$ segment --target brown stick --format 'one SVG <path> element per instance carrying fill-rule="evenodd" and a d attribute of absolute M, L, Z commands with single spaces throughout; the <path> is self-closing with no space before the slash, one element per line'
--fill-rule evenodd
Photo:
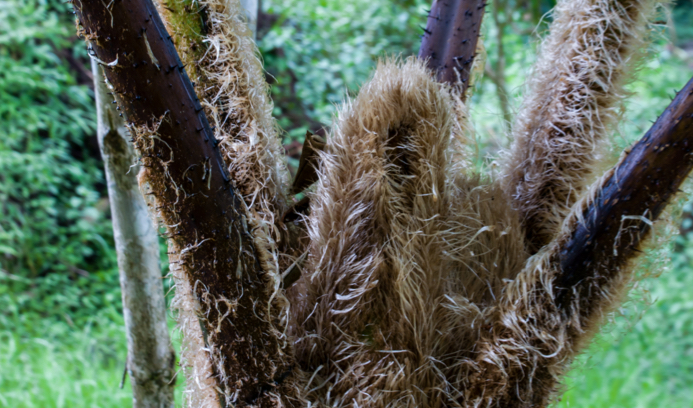
<path fill-rule="evenodd" d="M 596 198 L 583 213 L 585 222 L 577 223 L 573 232 L 563 244 L 558 256 L 562 272 L 554 284 L 561 290 L 558 295 L 558 300 L 565 300 L 570 288 L 596 275 L 615 273 L 633 257 L 642 239 L 650 229 L 650 223 L 641 219 L 623 218 L 628 216 L 644 217 L 652 221 L 656 220 L 693 168 L 693 79 L 691 79 L 643 138 L 633 146 L 604 182 Z"/>
<path fill-rule="evenodd" d="M 457 87 L 462 95 L 466 92 L 469 76 L 472 68 L 483 16 L 486 4 L 485 0 L 435 0 L 430 11 L 426 28 L 422 37 L 422 42 L 419 53 L 419 58 L 428 60 L 428 67 L 437 73 L 439 81 L 449 83 Z"/>
<path fill-rule="evenodd" d="M 327 135 L 325 128 L 320 128 L 315 134 L 309 131 L 306 134 L 301 154 L 297 171 L 292 184 L 291 191 L 292 194 L 297 194 L 305 190 L 318 180 L 317 169 L 319 157 L 319 153 L 324 150 L 326 144 L 325 139 Z"/>
<path fill-rule="evenodd" d="M 117 102 L 125 114 L 144 168 L 140 178 L 156 199 L 157 209 L 170 239 L 171 250 L 194 289 L 193 294 L 200 305 L 199 316 L 206 331 L 215 369 L 215 380 L 226 397 L 224 404 L 270 406 L 275 395 L 283 393 L 282 383 L 291 369 L 288 353 L 277 339 L 278 335 L 269 316 L 271 307 L 267 287 L 273 285 L 271 276 L 263 273 L 253 243 L 252 231 L 247 230 L 245 205 L 231 185 L 210 127 L 172 42 L 151 0 L 119 0 L 109 3 L 98 0 L 73 0 L 81 32 L 86 39 L 94 56 L 104 65 L 104 71 Z"/>

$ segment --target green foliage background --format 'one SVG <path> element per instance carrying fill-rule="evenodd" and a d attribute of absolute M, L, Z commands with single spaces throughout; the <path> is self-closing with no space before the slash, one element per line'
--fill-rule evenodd
<path fill-rule="evenodd" d="M 56 0 L 0 0 L 0 407 L 125 407 L 131 405 L 128 384 L 119 389 L 126 352 L 118 280 L 104 177 L 95 139 L 94 101 L 87 74 L 88 58 L 83 44 L 75 38 L 69 5 Z M 416 54 L 429 0 L 264 0 L 260 43 L 275 101 L 275 113 L 285 131 L 285 143 L 300 142 L 306 130 L 330 124 L 336 108 L 346 95 L 353 95 L 369 75 L 378 58 Z M 693 407 L 693 316 L 693 243 L 683 235 L 663 276 L 642 281 L 637 292 L 571 372 L 560 406 L 650 407 L 654 406 Z M 693 72 L 693 2 L 683 2 L 672 9 L 673 25 L 659 34 L 632 90 L 627 117 L 614 141 L 612 161 L 626 145 L 639 138 Z M 502 32 L 510 112 L 516 110 L 527 70 L 535 58 L 535 46 L 550 17 L 538 21 L 552 6 L 551 0 L 511 0 L 501 14 L 509 23 Z M 498 87 L 486 78 L 477 85 L 471 104 L 481 166 L 486 166 L 508 140 L 498 97 Z M 484 29 L 489 66 L 498 64 L 497 26 L 487 17 Z M 686 218 L 682 230 L 693 230 L 693 218 Z"/>
<path fill-rule="evenodd" d="M 84 46 L 76 43 L 66 7 L 58 2 L 31 1 L 0 1 L 0 136 L 0 259 L 2 271 L 0 289 L 0 322 L 3 326 L 32 331 L 38 318 L 82 325 L 96 313 L 118 314 L 119 293 L 113 289 L 119 284 L 114 270 L 115 260 L 101 162 L 93 144 L 95 107 L 92 93 L 88 87 L 78 84 L 74 74 L 63 58 L 68 55 L 82 62 L 86 60 Z"/>

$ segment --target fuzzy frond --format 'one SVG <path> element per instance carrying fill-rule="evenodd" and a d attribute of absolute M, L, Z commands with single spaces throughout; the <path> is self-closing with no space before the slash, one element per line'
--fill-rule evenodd
<path fill-rule="evenodd" d="M 513 279 L 522 268 L 528 256 L 525 246 L 521 225 L 516 212 L 505 198 L 505 194 L 497 181 L 485 180 L 476 175 L 458 177 L 449 187 L 450 193 L 450 206 L 446 222 L 446 251 L 450 264 L 450 293 L 454 293 L 479 307 L 487 307 L 493 305 L 500 296 L 507 279 Z"/>
<path fill-rule="evenodd" d="M 639 258 L 632 259 L 624 265 L 609 268 L 607 264 L 593 266 L 594 274 L 572 288 L 562 288 L 557 283 L 561 274 L 565 273 L 559 260 L 563 245 L 577 224 L 581 223 L 583 210 L 594 202 L 604 181 L 613 175 L 609 172 L 592 186 L 587 194 L 575 205 L 558 238 L 529 259 L 519 274 L 505 285 L 501 295 L 492 307 L 485 309 L 484 321 L 489 325 L 480 335 L 477 345 L 478 351 L 465 387 L 464 406 L 509 407 L 544 407 L 554 401 L 560 389 L 561 381 L 577 354 L 587 346 L 607 316 L 620 302 L 633 277 Z M 570 294 L 570 304 L 562 305 L 559 293 L 566 289 Z"/>
<path fill-rule="evenodd" d="M 306 293 L 300 304 L 295 328 L 297 357 L 306 372 L 313 375 L 308 387 L 310 400 L 327 405 L 383 407 L 388 406 L 435 406 L 442 401 L 445 382 L 435 357 L 441 354 L 436 331 L 438 311 L 442 306 L 444 287 L 441 240 L 437 233 L 448 203 L 445 183 L 448 160 L 447 149 L 454 124 L 451 98 L 448 89 L 435 81 L 418 60 L 410 59 L 405 62 L 380 62 L 372 79 L 364 85 L 356 99 L 348 102 L 340 112 L 321 162 L 318 188 L 313 196 L 309 227 L 311 242 L 308 268 L 304 278 Z"/>
<path fill-rule="evenodd" d="M 529 93 L 523 104 L 513 129 L 514 145 L 504 161 L 503 186 L 519 212 L 530 247 L 535 252 L 555 237 L 561 224 L 573 205 L 584 193 L 605 138 L 613 131 L 624 110 L 623 103 L 626 93 L 624 88 L 645 50 L 644 32 L 655 7 L 654 0 L 563 0 L 558 3 L 548 37 L 541 46 L 540 55 L 528 85 Z"/>

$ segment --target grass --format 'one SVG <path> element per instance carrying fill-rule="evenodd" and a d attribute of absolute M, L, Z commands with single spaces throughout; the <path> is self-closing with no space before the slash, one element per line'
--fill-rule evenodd
<path fill-rule="evenodd" d="M 40 407 L 44 408 L 81 407 L 131 407 L 131 391 L 128 383 L 123 389 L 119 388 L 126 356 L 125 338 L 123 331 L 118 329 L 115 322 L 110 322 L 107 327 L 99 326 L 89 326 L 59 339 L 53 338 L 29 337 L 7 330 L 0 333 L 0 407 Z"/>
<path fill-rule="evenodd" d="M 127 353 L 122 319 L 121 321 L 104 321 L 92 324 L 59 337 L 22 335 L 8 329 L 0 330 L 0 407 L 23 408 L 37 407 L 46 408 L 76 408 L 80 407 L 99 408 L 123 408 L 132 406 L 132 393 L 129 381 L 126 380 L 122 389 L 120 387 Z M 177 401 L 176 406 L 180 406 L 182 386 L 180 381 L 177 388 Z M 53 332 L 51 326 L 38 329 Z M 62 322 L 45 324 L 63 326 Z"/>
<path fill-rule="evenodd" d="M 566 392 L 556 407 L 591 407 L 630 408 L 664 406 L 673 408 L 693 406 L 693 303 L 693 268 L 687 256 L 693 256 L 693 246 L 681 254 L 677 254 L 670 270 L 659 277 L 643 281 L 635 298 L 640 299 L 644 290 L 653 301 L 649 304 L 637 299 L 623 310 L 576 363 L 566 380 Z M 83 408 L 131 407 L 131 391 L 127 380 L 123 389 L 119 388 L 126 356 L 125 339 L 121 321 L 95 323 L 56 337 L 18 334 L 6 328 L 0 330 L 0 407 Z M 37 332 L 64 333 L 64 329 L 54 330 L 50 325 L 64 326 L 65 322 L 53 322 L 42 328 L 37 328 Z M 181 406 L 182 380 L 178 381 L 176 406 Z"/>
<path fill-rule="evenodd" d="M 622 408 L 655 407 L 693 407 L 693 290 L 693 268 L 688 257 L 679 253 L 674 259 L 671 270 L 659 277 L 642 282 L 653 302 L 648 306 L 641 301 L 625 309 L 624 315 L 620 316 L 599 336 L 588 351 L 575 363 L 572 371 L 566 379 L 566 391 L 557 407 L 599 407 Z"/>

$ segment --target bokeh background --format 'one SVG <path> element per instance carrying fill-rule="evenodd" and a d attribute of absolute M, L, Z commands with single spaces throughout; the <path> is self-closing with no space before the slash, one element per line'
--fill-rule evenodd
<path fill-rule="evenodd" d="M 84 44 L 76 38 L 71 8 L 61 0 L 0 0 L 0 407 L 131 407 L 131 393 L 127 379 L 121 388 L 126 352 L 120 293 L 106 188 L 96 137 L 92 78 Z M 336 108 L 347 94 L 354 94 L 369 75 L 377 59 L 390 55 L 408 56 L 417 53 L 429 0 L 262 0 L 259 21 L 259 47 L 262 52 L 290 165 L 296 166 L 305 130 L 329 125 Z M 671 244 L 659 244 L 640 269 L 641 280 L 586 353 L 574 364 L 557 407 L 693 407 L 693 210 L 685 198 L 680 200 L 684 212 L 670 232 L 676 237 Z M 472 116 L 477 136 L 478 166 L 492 171 L 492 160 L 508 142 L 508 121 L 517 109 L 526 76 L 536 54 L 536 47 L 549 22 L 554 0 L 500 0 L 489 6 L 484 24 L 484 40 L 488 73 L 476 86 L 472 99 Z M 661 10 L 651 31 L 653 42 L 635 80 L 629 87 L 632 93 L 622 125 L 612 138 L 612 148 L 605 155 L 605 163 L 613 163 L 621 150 L 642 135 L 693 73 L 693 0 L 684 0 Z M 162 280 L 169 291 L 165 250 L 162 246 Z M 175 344 L 180 341 L 170 318 Z M 183 388 L 178 377 L 178 402 Z"/>

